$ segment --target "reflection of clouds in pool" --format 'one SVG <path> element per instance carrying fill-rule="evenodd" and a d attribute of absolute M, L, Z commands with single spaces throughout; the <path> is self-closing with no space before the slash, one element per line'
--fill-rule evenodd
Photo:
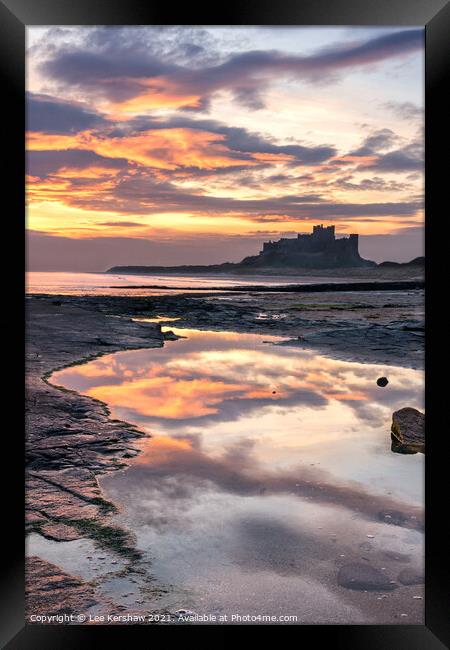
<path fill-rule="evenodd" d="M 422 408 L 424 374 L 409 369 L 347 362 L 325 357 L 308 350 L 263 344 L 260 335 L 183 331 L 189 338 L 166 344 L 163 348 L 121 352 L 55 373 L 51 381 L 106 401 L 114 416 L 132 422 L 155 436 L 136 441 L 141 451 L 124 471 L 104 476 L 100 481 L 107 497 L 122 506 L 120 522 L 136 534 L 138 547 L 149 554 L 153 576 L 193 595 L 190 609 L 206 608 L 228 611 L 290 610 L 293 602 L 304 620 L 331 622 L 333 615 L 355 622 L 367 622 L 373 605 L 367 602 L 364 616 L 359 611 L 361 594 L 354 602 L 336 583 L 337 566 L 351 562 L 369 562 L 395 578 L 406 562 L 421 568 L 423 549 L 422 456 L 402 457 L 391 453 L 389 433 L 392 411 L 406 404 Z M 381 390 L 375 383 L 381 374 L 389 377 L 389 387 Z"/>
<path fill-rule="evenodd" d="M 183 494 L 191 497 L 197 487 L 248 496 L 263 490 L 269 493 L 293 493 L 322 502 L 331 502 L 348 509 L 360 509 L 368 518 L 376 518 L 379 510 L 391 507 L 403 508 L 382 494 L 387 488 L 415 503 L 421 502 L 421 488 L 416 473 L 420 466 L 416 461 L 400 463 L 389 451 L 389 433 L 392 411 L 405 403 L 421 407 L 423 389 L 421 372 L 334 360 L 305 350 L 263 344 L 261 336 L 226 333 L 183 331 L 189 337 L 158 349 L 120 352 L 54 374 L 53 381 L 105 401 L 115 411 L 114 415 L 135 423 L 158 436 L 139 443 L 144 452 L 133 461 L 134 467 L 128 473 L 139 472 L 147 490 L 158 490 L 173 501 Z M 380 374 L 389 376 L 389 388 L 383 391 L 374 383 Z M 308 467 L 309 459 L 321 462 L 322 471 Z M 368 496 L 378 492 L 370 506 Z"/>
<path fill-rule="evenodd" d="M 389 368 L 390 388 L 382 393 L 375 383 L 379 370 L 378 366 L 351 363 L 327 358 L 308 351 L 262 345 L 260 337 L 225 333 L 199 333 L 188 330 L 189 338 L 158 350 L 127 352 L 111 355 L 85 365 L 67 369 L 57 374 L 56 381 L 122 409 L 126 416 L 171 428 L 208 421 L 236 421 L 244 414 L 270 408 L 275 404 L 286 409 L 297 406 L 324 407 L 331 401 L 343 402 L 354 412 L 358 419 L 373 427 L 381 426 L 396 408 L 412 398 L 419 408 L 422 404 L 422 374 L 398 368 Z"/>
<path fill-rule="evenodd" d="M 141 510 L 145 501 L 168 500 L 177 502 L 181 499 L 194 500 L 210 491 L 217 491 L 243 497 L 265 496 L 287 494 L 294 498 L 312 499 L 316 504 L 328 504 L 338 508 L 358 512 L 358 516 L 368 520 L 379 521 L 381 512 L 402 512 L 401 526 L 408 528 L 421 528 L 423 524 L 421 509 L 386 495 L 376 495 L 359 483 L 352 481 L 340 481 L 328 471 L 302 464 L 276 471 L 270 471 L 260 465 L 253 453 L 256 441 L 242 440 L 225 448 L 220 455 L 212 456 L 202 449 L 199 439 L 194 437 L 186 438 L 159 436 L 141 442 L 142 453 L 135 458 L 132 465 L 123 476 L 121 480 L 131 485 L 125 491 L 136 490 L 142 494 L 135 500 Z"/>
<path fill-rule="evenodd" d="M 199 489 L 243 496 L 288 494 L 360 513 L 365 518 L 376 520 L 380 511 L 392 509 L 418 517 L 415 507 L 380 492 L 378 483 L 369 476 L 389 471 L 399 484 L 410 481 L 416 466 L 402 464 L 380 445 L 379 429 L 386 448 L 392 411 L 405 403 L 422 407 L 422 373 L 397 367 L 391 368 L 335 360 L 305 350 L 262 344 L 261 336 L 182 330 L 189 337 L 158 349 L 131 351 L 105 356 L 86 364 L 66 369 L 52 376 L 54 381 L 107 402 L 120 416 L 159 434 L 153 439 L 140 441 L 142 454 L 135 458 L 125 477 L 143 488 L 147 498 L 170 500 L 172 509 L 177 501 L 197 498 Z M 304 466 L 311 452 L 320 458 L 323 468 Z M 375 382 L 380 373 L 389 377 L 389 388 L 381 391 Z M 408 520 L 403 525 L 414 526 L 419 520 Z M 369 477 L 361 484 L 361 478 L 368 473 Z"/>
<path fill-rule="evenodd" d="M 366 557 L 375 567 L 386 567 L 389 578 L 394 578 L 407 561 L 421 567 L 423 535 L 418 531 L 409 531 L 388 525 L 381 521 L 370 521 L 351 510 L 339 508 L 333 502 L 324 503 L 297 497 L 291 493 L 240 495 L 209 489 L 204 481 L 191 486 L 191 494 L 178 494 L 181 498 L 168 499 L 160 484 L 149 490 L 140 473 L 136 475 L 132 469 L 126 472 L 107 476 L 102 481 L 110 495 L 124 498 L 126 521 L 137 532 L 139 548 L 148 549 L 152 559 L 152 566 L 158 576 L 194 587 L 199 584 L 200 596 L 207 595 L 206 602 L 227 600 L 226 593 L 217 594 L 214 587 L 218 584 L 234 598 L 230 605 L 239 606 L 241 589 L 254 594 L 251 602 L 269 604 L 271 597 L 280 602 L 286 592 L 286 580 L 291 581 L 292 595 L 296 608 L 315 600 L 314 593 L 319 586 L 324 597 L 336 592 L 337 566 Z M 177 485 L 186 487 L 185 477 L 180 476 Z M 346 594 L 341 591 L 337 595 L 345 602 Z M 174 477 L 168 476 L 167 480 L 173 488 Z M 367 533 L 373 534 L 374 539 L 368 540 Z M 258 584 L 264 589 L 258 592 Z M 244 611 L 250 603 L 245 602 Z"/>

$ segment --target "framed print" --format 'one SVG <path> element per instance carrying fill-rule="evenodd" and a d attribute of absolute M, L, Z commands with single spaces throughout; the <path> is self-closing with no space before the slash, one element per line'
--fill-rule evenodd
<path fill-rule="evenodd" d="M 289 629 L 344 648 L 443 648 L 448 641 L 448 585 L 444 579 L 448 558 L 441 499 L 445 492 L 442 444 L 445 401 L 439 380 L 445 336 L 440 311 L 447 268 L 445 207 L 448 101 L 442 90 L 448 70 L 449 5 L 444 2 L 307 2 L 227 6 L 219 16 L 189 8 L 173 16 L 161 4 L 33 2 L 2 2 L 2 68 L 5 91 L 5 176 L 6 218 L 17 226 L 9 240 L 23 250 L 25 273 L 25 434 L 11 440 L 5 459 L 13 471 L 6 484 L 7 538 L 12 544 L 4 574 L 2 648 L 78 648 L 90 639 L 147 634 L 196 629 L 219 635 L 237 627 Z M 23 376 L 15 360 L 11 381 L 22 395 Z M 17 286 L 11 303 L 20 315 L 23 286 Z"/>

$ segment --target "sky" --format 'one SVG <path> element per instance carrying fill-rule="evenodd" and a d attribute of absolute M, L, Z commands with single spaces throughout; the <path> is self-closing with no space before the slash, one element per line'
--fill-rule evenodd
<path fill-rule="evenodd" d="M 52 27 L 27 27 L 27 249 L 29 271 L 102 271 L 114 265 L 161 265 L 222 263 L 258 253 L 263 242 L 310 231 L 315 223 L 335 224 L 337 235 L 360 234 L 360 253 L 368 259 L 406 261 L 423 254 L 423 209 L 424 29 L 381 27 L 113 27 Z"/>

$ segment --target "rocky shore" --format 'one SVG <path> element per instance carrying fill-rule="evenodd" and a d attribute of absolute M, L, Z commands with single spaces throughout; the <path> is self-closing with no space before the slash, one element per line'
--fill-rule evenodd
<path fill-rule="evenodd" d="M 110 523 L 110 515 L 116 511 L 116 505 L 103 498 L 97 479 L 101 475 L 124 467 L 136 451 L 132 442 L 145 434 L 127 423 L 111 419 L 107 408 L 103 403 L 54 386 L 49 379 L 54 370 L 124 349 L 161 347 L 169 336 L 160 331 L 165 319 L 176 318 L 177 327 L 264 333 L 286 337 L 282 344 L 311 347 L 342 358 L 419 367 L 423 364 L 423 292 L 416 290 L 399 292 L 288 294 L 241 293 L 226 292 L 140 297 L 83 296 L 27 296 L 26 384 L 27 388 L 26 424 L 27 431 L 26 448 L 26 530 L 50 540 L 63 541 L 90 539 L 98 547 L 119 557 L 129 568 L 139 562 L 139 553 L 129 532 Z M 72 611 L 74 601 L 80 611 L 103 604 L 94 584 L 68 574 L 41 558 L 29 556 L 27 575 L 28 613 L 51 610 L 56 614 Z M 158 324 L 147 320 L 160 317 Z M 108 603 L 110 611 L 116 605 Z"/>
<path fill-rule="evenodd" d="M 287 339 L 281 344 L 313 348 L 335 357 L 366 363 L 385 363 L 422 369 L 424 360 L 424 294 L 421 289 L 411 289 L 401 291 L 324 291 L 313 293 L 267 293 L 252 290 L 245 292 L 224 291 L 158 295 L 149 297 L 109 296 L 64 297 L 62 301 L 116 315 L 128 314 L 138 318 L 161 317 L 164 326 L 164 317 L 177 319 L 176 326 L 192 328 L 277 335 Z"/>
<path fill-rule="evenodd" d="M 53 370 L 117 350 L 163 346 L 163 340 L 159 324 L 140 324 L 125 318 L 111 318 L 99 311 L 53 298 L 41 300 L 27 299 L 26 400 L 26 533 L 36 532 L 48 539 L 60 541 L 89 537 L 101 546 L 132 560 L 137 555 L 128 532 L 108 524 L 108 514 L 115 511 L 115 505 L 103 499 L 97 481 L 97 475 L 125 466 L 126 459 L 135 454 L 131 441 L 143 434 L 126 423 L 112 420 L 105 405 L 75 393 L 55 388 L 46 380 Z M 56 567 L 36 558 L 29 558 L 27 574 L 28 610 L 35 612 L 47 609 L 50 588 L 54 602 L 56 587 L 75 594 L 80 609 L 93 603 L 93 588 L 58 571 Z M 63 597 L 51 611 L 58 614 L 70 609 L 71 598 Z"/>

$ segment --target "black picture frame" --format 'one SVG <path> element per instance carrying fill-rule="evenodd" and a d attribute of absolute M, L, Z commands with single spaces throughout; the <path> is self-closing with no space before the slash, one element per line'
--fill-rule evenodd
<path fill-rule="evenodd" d="M 1 605 L 0 644 L 12 650 L 63 648 L 67 650 L 106 642 L 106 634 L 133 647 L 137 647 L 137 635 L 145 634 L 144 643 L 151 644 L 155 632 L 166 634 L 165 627 L 131 626 L 26 626 L 24 614 L 24 552 L 23 529 L 24 473 L 23 468 L 24 438 L 18 425 L 23 393 L 22 365 L 17 360 L 23 345 L 23 332 L 14 320 L 23 317 L 24 217 L 25 79 L 25 27 L 33 25 L 151 25 L 155 24 L 256 25 L 377 25 L 424 26 L 426 35 L 426 131 L 425 135 L 426 153 L 426 401 L 428 434 L 426 464 L 426 620 L 425 626 L 320 626 L 299 626 L 294 629 L 297 642 L 329 643 L 334 648 L 363 648 L 367 650 L 437 650 L 450 645 L 449 588 L 446 578 L 449 566 L 448 537 L 445 533 L 448 457 L 443 451 L 446 417 L 446 367 L 442 348 L 448 340 L 446 319 L 440 311 L 448 269 L 448 227 L 445 213 L 448 182 L 448 119 L 450 115 L 448 93 L 450 49 L 450 4 L 444 0 L 272 0 L 229 2 L 214 11 L 211 6 L 185 4 L 175 10 L 169 3 L 133 0 L 1 0 L 0 5 L 0 72 L 3 82 L 2 123 L 4 155 L 2 178 L 4 182 L 5 214 L 14 225 L 7 237 L 7 248 L 15 250 L 15 281 L 7 283 L 12 290 L 7 311 L 14 314 L 6 340 L 16 340 L 15 361 L 5 370 L 13 392 L 19 399 L 14 428 L 4 427 L 3 436 L 8 438 L 7 454 L 2 461 L 13 469 L 8 477 L 2 471 L 4 516 L 3 543 L 0 601 Z M 189 639 L 195 626 L 171 626 L 169 630 Z M 214 628 L 222 640 L 229 637 L 233 628 Z M 262 628 L 251 627 L 252 634 Z"/>

